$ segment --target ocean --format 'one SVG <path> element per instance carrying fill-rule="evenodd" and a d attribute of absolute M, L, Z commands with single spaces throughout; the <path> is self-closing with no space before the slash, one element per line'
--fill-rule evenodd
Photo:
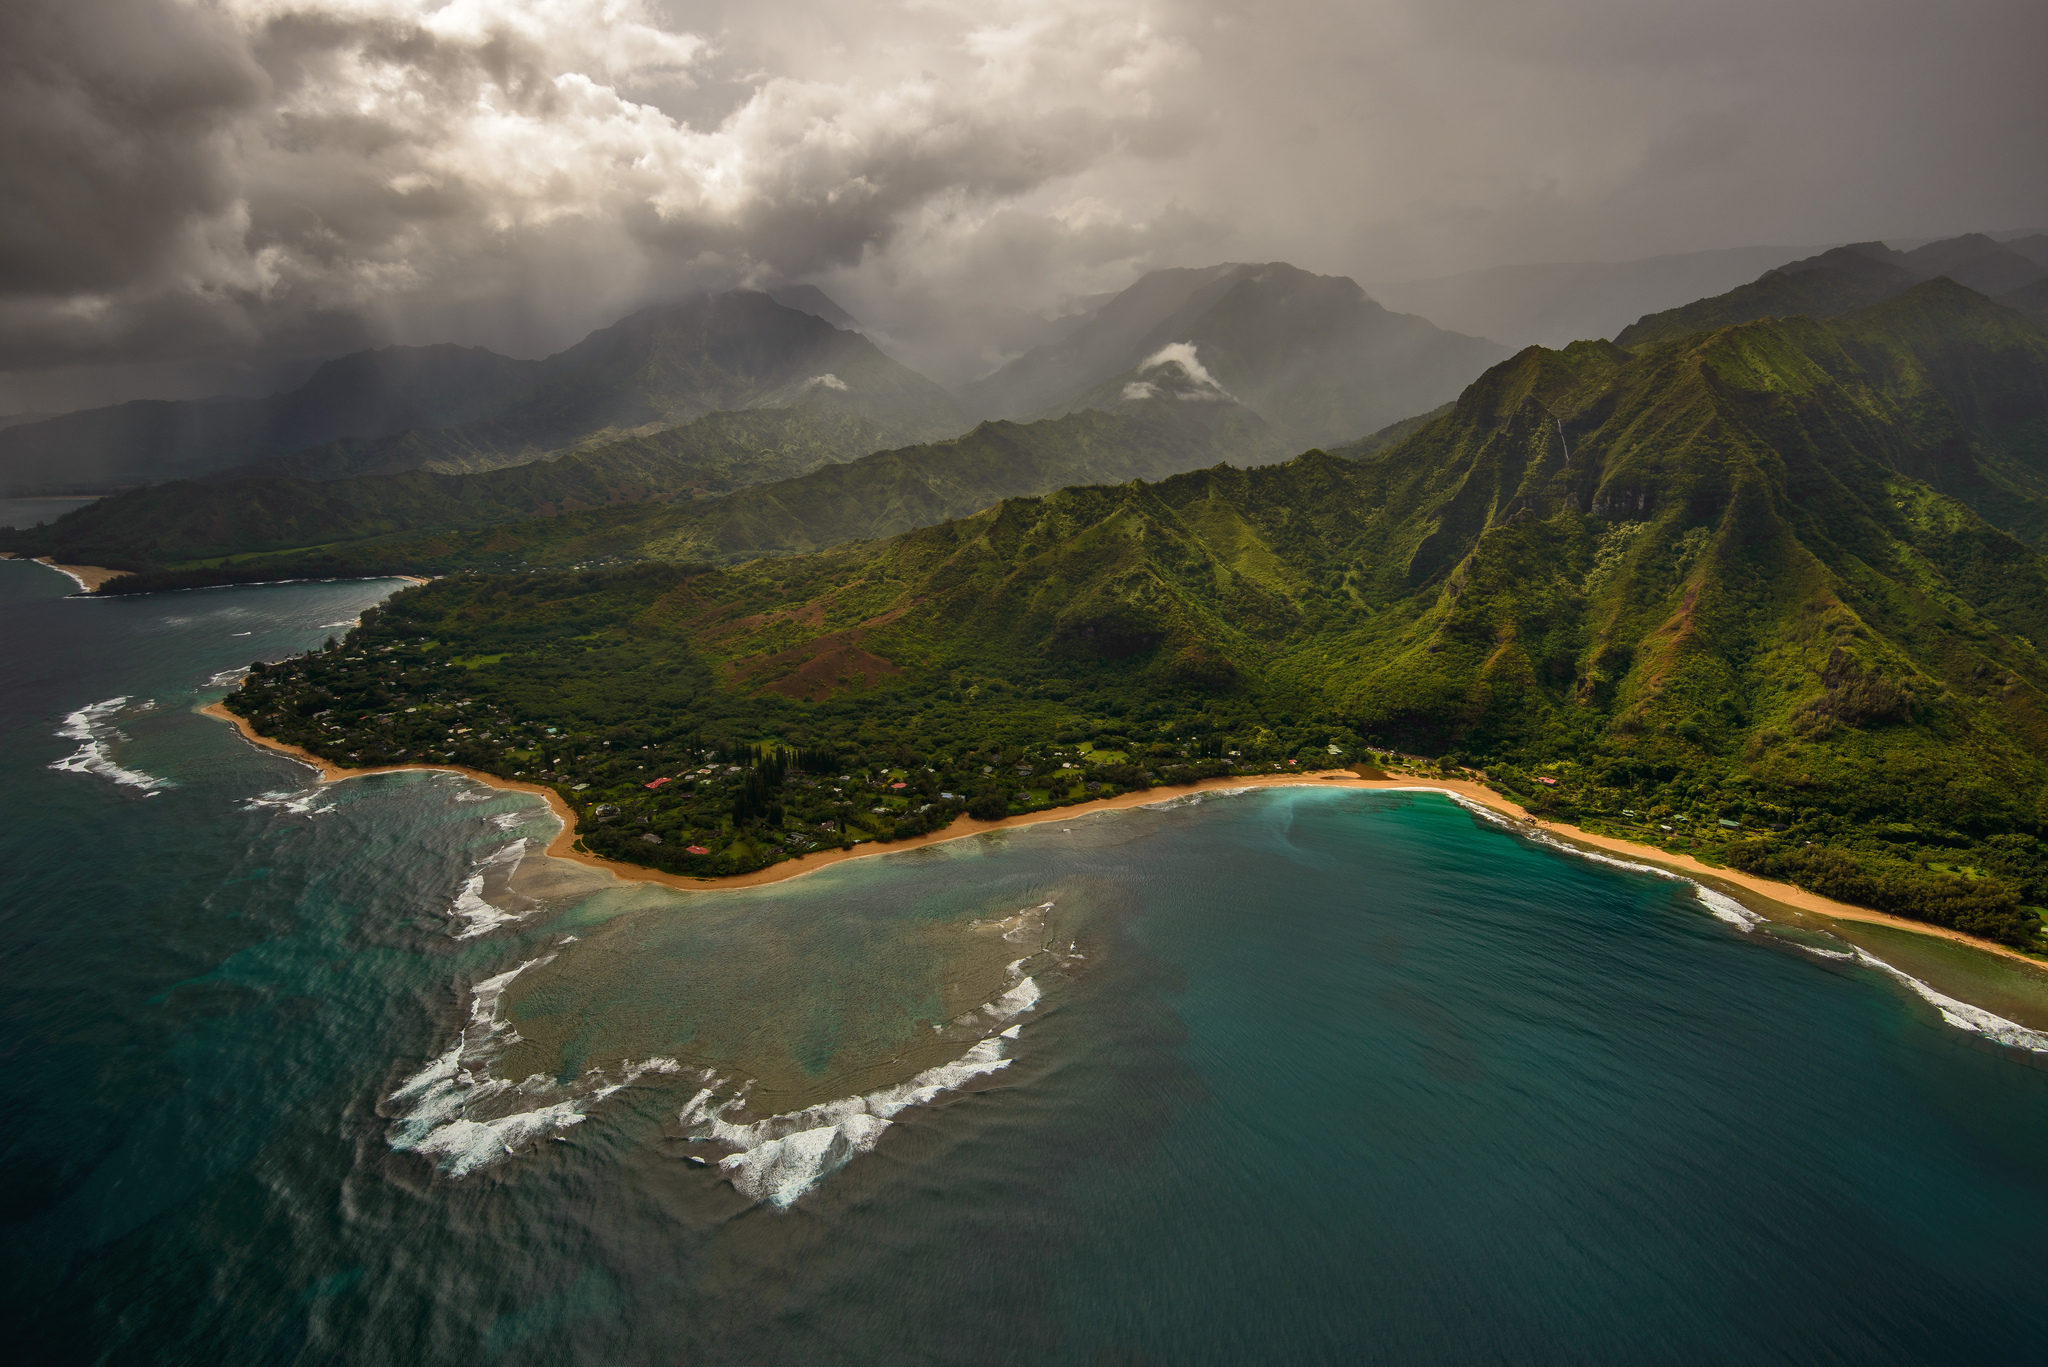
<path fill-rule="evenodd" d="M 1092 815 L 848 863 L 763 889 L 690 894 L 616 882 L 538 854 L 553 826 L 540 802 L 441 773 L 390 774 L 326 786 L 197 712 L 249 662 L 315 646 L 395 588 L 391 582 L 256 586 L 95 601 L 41 566 L 0 562 L 0 915 L 4 915 L 5 1311 L 15 1361 L 139 1363 L 2034 1363 L 2048 1295 L 2048 995 L 2037 972 L 1911 937 L 1764 923 L 1686 883 L 1537 844 L 1437 794 L 1280 789 Z"/>

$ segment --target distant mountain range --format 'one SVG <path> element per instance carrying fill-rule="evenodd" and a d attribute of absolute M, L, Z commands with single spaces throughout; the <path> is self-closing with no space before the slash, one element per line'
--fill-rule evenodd
<path fill-rule="evenodd" d="M 1084 412 L 1025 426 L 991 423 L 951 444 L 878 456 L 697 504 L 599 510 L 420 544 L 445 566 L 530 571 L 455 575 L 395 598 L 343 649 L 314 654 L 262 697 L 267 730 L 335 759 L 421 751 L 507 774 L 534 764 L 510 739 L 416 727 L 396 711 L 401 702 L 476 698 L 523 734 L 563 726 L 562 752 L 601 756 L 600 739 L 750 747 L 769 737 L 913 774 L 988 750 L 973 801 L 998 814 L 1053 801 L 1014 759 L 1094 736 L 1142 763 L 1100 769 L 1113 790 L 1228 770 L 1233 755 L 1323 763 L 1370 743 L 1482 764 L 1488 780 L 1538 810 L 1905 916 L 2038 948 L 2048 889 L 2048 459 L 2048 333 L 1952 278 L 1934 278 L 1833 320 L 1775 316 L 1624 346 L 1601 340 L 1520 351 L 1468 385 L 1446 412 L 1348 447 L 1249 469 L 1207 464 L 1156 482 L 1100 478 L 941 521 L 947 503 L 981 497 L 1027 460 L 1053 478 L 1087 448 L 1128 469 L 1141 416 Z M 1240 405 L 1172 396 L 1210 389 L 1188 360 L 1140 410 L 1207 425 L 1250 420 Z M 648 802 L 643 773 L 550 773 L 564 802 Z M 784 857 L 785 818 L 733 809 L 754 863 Z M 426 640 L 433 651 L 366 690 L 364 649 Z M 721 567 L 703 562 L 835 541 L 836 550 Z M 876 543 L 845 539 L 892 521 L 931 524 Z M 612 857 L 654 860 L 653 848 L 620 839 Z M 637 555 L 668 561 L 606 571 L 603 560 Z M 1191 442 L 1156 435 L 1164 460 Z"/>
<path fill-rule="evenodd" d="M 149 572 L 147 582 L 164 587 L 253 580 L 565 565 L 642 558 L 730 560 L 811 552 L 847 541 L 881 537 L 973 512 L 1009 496 L 1044 494 L 1069 484 L 1156 478 L 1224 460 L 1246 466 L 1282 458 L 1291 450 L 1257 415 L 1233 403 L 1157 404 L 1133 414 L 1086 411 L 1028 424 L 990 422 L 948 441 L 853 456 L 872 447 L 876 429 L 859 419 L 786 409 L 716 414 L 660 433 L 613 442 L 557 459 L 459 476 L 420 471 L 323 482 L 268 476 L 156 486 L 97 501 L 50 524 L 0 537 L 0 548 Z"/>
<path fill-rule="evenodd" d="M 1943 276 L 1993 299 L 2013 295 L 2012 304 L 2024 308 L 2029 297 L 2018 293 L 2048 278 L 2048 235 L 2033 235 L 2001 243 L 1979 233 L 1929 243 L 1904 253 L 1879 242 L 1855 243 L 1775 267 L 1751 282 L 1721 294 L 1645 316 L 1615 335 L 1616 343 L 1629 348 L 1703 329 L 1777 316 L 1833 317 L 1891 298 L 1921 282 Z"/>
<path fill-rule="evenodd" d="M 1053 416 L 1083 408 L 1186 400 L 1156 398 L 1145 390 L 1164 366 L 1192 375 L 1185 362 L 1198 364 L 1215 392 L 1244 404 L 1299 446 L 1338 444 L 1442 404 L 1510 350 L 1496 343 L 1444 331 L 1425 319 L 1387 311 L 1348 278 L 1314 275 L 1283 263 L 1154 271 L 1103 304 L 1063 337 L 1025 353 L 962 391 L 962 400 L 981 414 L 1018 419 Z"/>
<path fill-rule="evenodd" d="M 971 422 L 941 388 L 887 357 L 866 338 L 818 315 L 838 311 L 819 291 L 798 289 L 790 308 L 757 291 L 733 291 L 644 310 L 543 361 L 519 361 L 476 348 L 434 346 L 357 353 L 326 364 L 299 390 L 269 398 L 130 403 L 0 428 L 0 491 L 15 494 L 91 491 L 250 467 L 266 473 L 319 480 L 420 469 L 442 472 L 479 471 L 517 464 L 577 446 L 690 421 L 711 412 L 800 405 L 824 414 L 854 415 L 876 426 L 884 444 L 925 440 L 962 431 Z"/>
<path fill-rule="evenodd" d="M 1244 406 L 1293 447 L 1344 442 L 1444 403 L 1507 349 L 1380 308 L 1351 281 L 1272 263 L 1157 272 L 1046 329 L 1049 339 L 955 397 L 878 349 L 853 317 L 813 285 L 732 291 L 643 310 L 542 361 L 515 360 L 473 347 L 393 347 L 327 362 L 298 390 L 266 398 L 134 403 L 0 426 L 0 494 L 93 493 L 169 480 L 262 474 L 315 482 L 420 470 L 443 474 L 486 472 L 686 423 L 711 413 L 785 407 L 860 418 L 878 431 L 878 448 L 950 437 L 971 425 L 973 414 L 1031 421 L 1091 408 L 1129 414 L 1146 405 L 1217 401 Z"/>

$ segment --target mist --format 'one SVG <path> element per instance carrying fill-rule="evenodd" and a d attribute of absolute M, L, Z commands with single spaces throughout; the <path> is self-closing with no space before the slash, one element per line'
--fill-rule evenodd
<path fill-rule="evenodd" d="M 2038 77 L 2048 18 L 2038 0 L 1805 0 L 1695 4 L 1609 0 L 1386 0 L 1367 4 L 1074 3 L 664 3 L 636 0 L 17 0 L 0 21 L 0 413 L 272 388 L 296 381 L 320 358 L 371 345 L 449 341 L 541 356 L 645 303 L 736 285 L 819 284 L 896 354 L 948 385 L 975 378 L 1042 335 L 1045 321 L 1160 266 L 1271 259 L 1371 283 L 1515 263 L 1609 261 L 1765 243 L 1818 244 L 2048 225 L 2048 85 Z"/>

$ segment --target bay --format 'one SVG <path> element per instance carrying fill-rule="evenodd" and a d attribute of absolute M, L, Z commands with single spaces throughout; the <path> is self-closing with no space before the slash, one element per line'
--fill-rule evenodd
<path fill-rule="evenodd" d="M 528 845 L 553 829 L 538 803 L 442 774 L 394 774 L 327 786 L 194 712 L 248 662 L 318 645 L 393 584 L 280 585 L 93 601 L 41 567 L 0 563 L 0 914 L 5 923 L 6 1309 L 16 1355 L 44 1362 L 1641 1362 L 2030 1362 L 2048 1292 L 2043 1056 L 1956 1028 L 1910 986 L 1814 931 L 1746 930 L 1716 916 L 1686 883 L 1601 866 L 1523 840 L 1435 795 L 1287 790 L 1100 815 L 854 862 L 765 889 L 692 895 L 621 885 L 548 866 Z M 828 1129 L 838 1140 L 754 1183 L 710 1112 L 734 1129 L 813 1109 L 756 1148 Z M 524 1083 L 421 1118 L 422 1077 L 470 1038 L 468 1087 Z M 421 1145 L 423 1135 L 512 1117 L 498 1144 Z M 2039 993 L 2027 969 L 1969 968 L 2022 1007 Z M 487 1025 L 473 1022 L 475 988 L 499 982 Z"/>

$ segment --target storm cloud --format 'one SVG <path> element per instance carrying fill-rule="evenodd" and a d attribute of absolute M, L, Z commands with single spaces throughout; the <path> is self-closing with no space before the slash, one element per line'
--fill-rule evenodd
<path fill-rule="evenodd" d="M 1763 241 L 1809 243 L 2048 224 L 2048 102 L 2036 69 L 2048 32 L 2038 0 L 1778 0 L 1705 5 L 1658 0 L 1416 0 L 1276 5 L 756 1 L 747 5 L 618 0 L 15 0 L 0 23 L 0 408 L 258 380 L 282 363 L 384 341 L 452 340 L 538 355 L 644 302 L 726 284 L 816 281 L 913 359 L 955 380 L 999 362 L 1049 313 L 1157 266 L 1268 258 L 1373 281 L 1515 261 L 1611 259 Z"/>

